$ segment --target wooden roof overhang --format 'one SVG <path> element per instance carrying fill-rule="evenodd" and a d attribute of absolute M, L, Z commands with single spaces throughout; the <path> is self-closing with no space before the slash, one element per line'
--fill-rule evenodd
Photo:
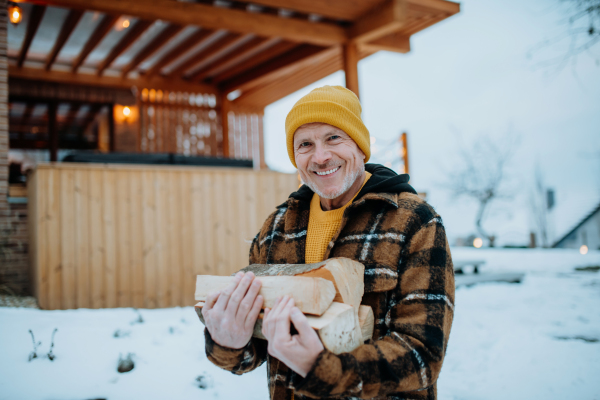
<path fill-rule="evenodd" d="M 260 109 L 285 96 L 344 67 L 352 57 L 356 61 L 382 49 L 406 54 L 410 49 L 409 39 L 412 35 L 458 12 L 460 4 L 443 0 L 257 0 L 251 1 L 199 0 L 195 1 L 155 0 L 29 0 L 20 4 L 27 10 L 21 26 L 9 28 L 9 78 L 128 89 L 132 87 L 208 93 L 223 98 L 228 95 L 232 106 Z M 125 17 L 131 22 L 129 28 L 118 30 L 119 22 Z"/>

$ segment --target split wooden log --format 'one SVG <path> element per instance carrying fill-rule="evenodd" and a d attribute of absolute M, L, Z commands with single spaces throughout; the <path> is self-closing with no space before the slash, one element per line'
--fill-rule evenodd
<path fill-rule="evenodd" d="M 252 272 L 257 276 L 288 276 L 319 277 L 330 281 L 334 284 L 336 291 L 336 295 L 334 301 L 344 303 L 356 307 L 360 305 L 364 291 L 364 267 L 362 264 L 347 258 L 332 258 L 321 262 L 309 264 L 252 264 L 242 269 L 243 272 Z"/>
<path fill-rule="evenodd" d="M 363 316 L 362 320 L 366 325 L 361 327 L 362 335 L 360 337 L 355 328 L 355 312 L 354 307 L 341 303 L 333 302 L 324 314 L 320 316 L 315 316 L 307 315 L 308 322 L 311 327 L 316 330 L 325 348 L 335 354 L 339 354 L 345 352 L 350 352 L 372 337 L 373 329 L 373 313 L 371 307 L 367 306 L 360 306 L 359 311 L 359 316 Z M 254 327 L 253 337 L 262 339 L 266 339 L 262 333 L 262 321 L 264 314 L 261 313 Z M 205 322 L 201 311 L 205 302 L 198 302 L 195 307 L 196 312 L 203 323 Z"/>
<path fill-rule="evenodd" d="M 322 315 L 329 307 L 337 294 L 333 283 L 325 279 L 319 277 L 277 276 L 261 276 L 262 286 L 260 292 L 264 299 L 263 307 L 272 308 L 277 298 L 286 295 L 294 298 L 296 306 L 305 314 Z M 195 297 L 196 300 L 205 301 L 207 297 L 210 293 L 225 289 L 233 281 L 234 277 L 230 276 L 225 277 L 221 276 L 199 275 L 197 277 Z"/>
<path fill-rule="evenodd" d="M 359 323 L 362 335 L 363 343 L 371 339 L 373 334 L 374 328 L 374 315 L 371 306 L 360 305 L 358 313 Z"/>

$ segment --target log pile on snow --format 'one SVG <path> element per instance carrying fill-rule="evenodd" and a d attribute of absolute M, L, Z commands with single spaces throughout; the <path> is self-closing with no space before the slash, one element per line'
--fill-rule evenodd
<path fill-rule="evenodd" d="M 267 265 L 253 264 L 241 270 L 245 272 L 253 272 L 262 282 L 261 294 L 264 299 L 263 307 L 271 308 L 277 297 L 288 295 L 294 299 L 297 307 L 307 316 L 310 326 L 317 331 L 324 347 L 335 354 L 352 351 L 371 337 L 373 332 L 374 320 L 371 308 L 360 304 L 364 293 L 364 265 L 346 258 L 332 258 L 319 263 L 307 264 L 285 264 Z M 201 310 L 209 293 L 224 289 L 232 281 L 233 277 L 197 275 L 195 299 L 201 301 L 194 306 L 199 317 L 203 321 Z M 261 313 L 255 326 L 253 336 L 264 339 L 261 331 L 263 314 Z"/>

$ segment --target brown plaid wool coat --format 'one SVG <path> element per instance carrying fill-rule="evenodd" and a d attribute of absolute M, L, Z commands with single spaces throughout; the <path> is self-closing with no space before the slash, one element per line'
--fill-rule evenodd
<path fill-rule="evenodd" d="M 237 374 L 248 372 L 267 362 L 271 399 L 340 398 L 413 399 L 436 399 L 436 381 L 440 372 L 448 341 L 454 310 L 454 274 L 449 247 L 441 219 L 427 203 L 418 197 L 408 182 L 408 175 L 397 175 L 386 167 L 367 163 L 366 170 L 373 174 L 354 201 L 345 211 L 341 225 L 328 247 L 324 258 L 345 257 L 361 262 L 365 267 L 365 294 L 361 303 L 372 307 L 375 318 L 375 327 L 372 339 L 351 352 L 336 355 L 324 349 L 311 370 L 304 379 L 278 360 L 268 355 L 266 341 L 254 338 L 242 349 L 227 349 L 216 344 L 205 329 L 207 357 L 216 365 Z M 312 191 L 303 185 L 267 219 L 251 246 L 250 264 L 304 264 L 306 237 Z"/>

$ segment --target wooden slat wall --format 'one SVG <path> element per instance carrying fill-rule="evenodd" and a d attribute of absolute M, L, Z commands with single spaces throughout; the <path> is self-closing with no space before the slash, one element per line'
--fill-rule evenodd
<path fill-rule="evenodd" d="M 193 305 L 194 299 L 195 274 L 228 275 L 247 265 L 250 243 L 268 215 L 298 187 L 297 175 L 226 168 L 202 168 L 98 165 L 88 164 L 46 164 L 38 166 L 29 179 L 29 200 L 31 247 L 32 286 L 41 308 L 46 309 L 136 307 L 152 308 Z"/>

